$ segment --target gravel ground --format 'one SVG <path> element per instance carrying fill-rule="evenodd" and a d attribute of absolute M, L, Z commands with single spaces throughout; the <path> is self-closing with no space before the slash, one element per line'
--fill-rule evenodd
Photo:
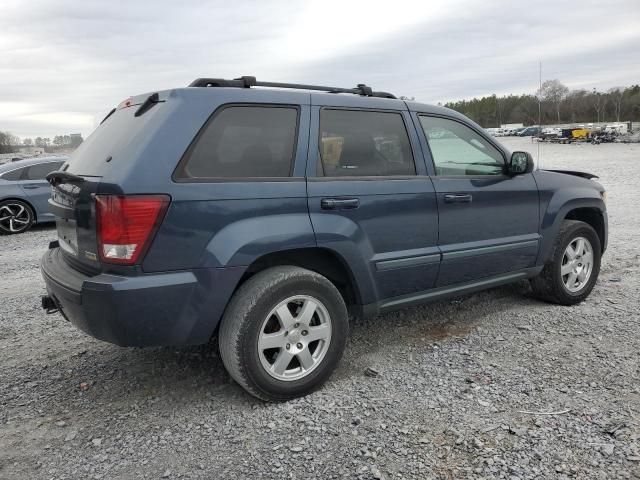
<path fill-rule="evenodd" d="M 39 258 L 56 231 L 42 226 L 24 235 L 0 238 L 0 478 L 375 478 L 640 478 L 640 326 L 639 321 L 640 209 L 640 145 L 607 145 L 542 145 L 544 167 L 565 167 L 597 173 L 609 192 L 610 243 L 594 293 L 583 304 L 569 308 L 550 305 L 529 298 L 527 282 L 354 323 L 343 364 L 324 388 L 310 396 L 283 404 L 265 404 L 245 394 L 225 373 L 214 347 L 141 349 L 125 349 L 94 340 L 77 331 L 57 315 L 46 316 L 39 307 L 39 297 L 44 291 L 38 268 Z M 511 148 L 538 149 L 525 139 L 505 139 Z"/>

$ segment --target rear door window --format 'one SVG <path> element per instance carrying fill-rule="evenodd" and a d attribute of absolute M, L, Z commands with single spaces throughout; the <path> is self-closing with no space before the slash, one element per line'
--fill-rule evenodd
<path fill-rule="evenodd" d="M 317 173 L 329 177 L 342 176 L 404 176 L 416 174 L 415 165 L 407 132 L 401 113 L 355 110 L 322 109 L 320 113 L 320 139 L 319 144 L 322 170 Z"/>
<path fill-rule="evenodd" d="M 11 181 L 16 181 L 21 179 L 23 174 L 25 170 L 25 168 L 17 168 L 19 169 L 12 170 L 0 175 L 0 178 L 4 180 Z"/>
<path fill-rule="evenodd" d="M 28 167 L 24 179 L 29 180 L 44 180 L 47 174 L 60 168 L 64 162 L 50 162 L 42 164 L 34 165 Z"/>
<path fill-rule="evenodd" d="M 176 179 L 255 178 L 275 178 L 291 176 L 297 132 L 298 116 L 298 109 L 294 107 L 278 106 L 239 105 L 225 107 L 214 115 L 205 125 L 187 151 L 175 174 Z"/>

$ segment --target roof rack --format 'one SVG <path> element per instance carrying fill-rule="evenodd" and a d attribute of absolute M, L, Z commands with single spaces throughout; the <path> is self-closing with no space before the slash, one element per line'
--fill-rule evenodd
<path fill-rule="evenodd" d="M 354 88 L 343 88 L 323 86 L 273 82 L 267 82 L 257 81 L 255 76 L 243 76 L 232 80 L 225 79 L 207 78 L 198 78 L 191 83 L 188 87 L 232 87 L 239 88 L 262 87 L 269 87 L 295 89 L 311 90 L 322 91 L 330 93 L 349 93 L 364 96 L 396 99 L 395 95 L 387 92 L 381 92 L 373 91 L 372 88 L 364 84 L 359 84 Z"/>

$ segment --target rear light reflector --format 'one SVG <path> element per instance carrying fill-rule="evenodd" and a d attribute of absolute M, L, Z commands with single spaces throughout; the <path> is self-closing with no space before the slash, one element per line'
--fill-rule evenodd
<path fill-rule="evenodd" d="M 129 196 L 107 195 L 95 195 L 98 249 L 102 262 L 129 265 L 135 264 L 141 259 L 164 216 L 170 200 L 168 195 L 133 195 Z"/>

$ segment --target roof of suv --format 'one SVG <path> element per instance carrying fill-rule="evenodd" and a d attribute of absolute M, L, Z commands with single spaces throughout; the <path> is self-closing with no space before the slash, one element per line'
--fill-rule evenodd
<path fill-rule="evenodd" d="M 130 99 L 131 103 L 135 105 L 151 100 L 151 96 L 158 94 L 153 101 L 161 101 L 172 94 L 179 95 L 183 94 L 190 95 L 198 91 L 198 95 L 218 94 L 225 92 L 244 90 L 248 96 L 258 99 L 263 96 L 273 96 L 294 98 L 296 102 L 304 102 L 301 95 L 308 96 L 309 104 L 322 105 L 349 106 L 363 106 L 378 108 L 388 108 L 396 110 L 409 110 L 418 112 L 443 115 L 460 118 L 469 121 L 469 119 L 456 111 L 443 107 L 399 99 L 390 93 L 376 91 L 364 84 L 359 84 L 353 88 L 332 87 L 301 84 L 256 81 L 255 77 L 245 77 L 230 80 L 210 78 L 199 78 L 195 80 L 186 88 L 177 88 L 165 91 L 138 95 Z"/>

